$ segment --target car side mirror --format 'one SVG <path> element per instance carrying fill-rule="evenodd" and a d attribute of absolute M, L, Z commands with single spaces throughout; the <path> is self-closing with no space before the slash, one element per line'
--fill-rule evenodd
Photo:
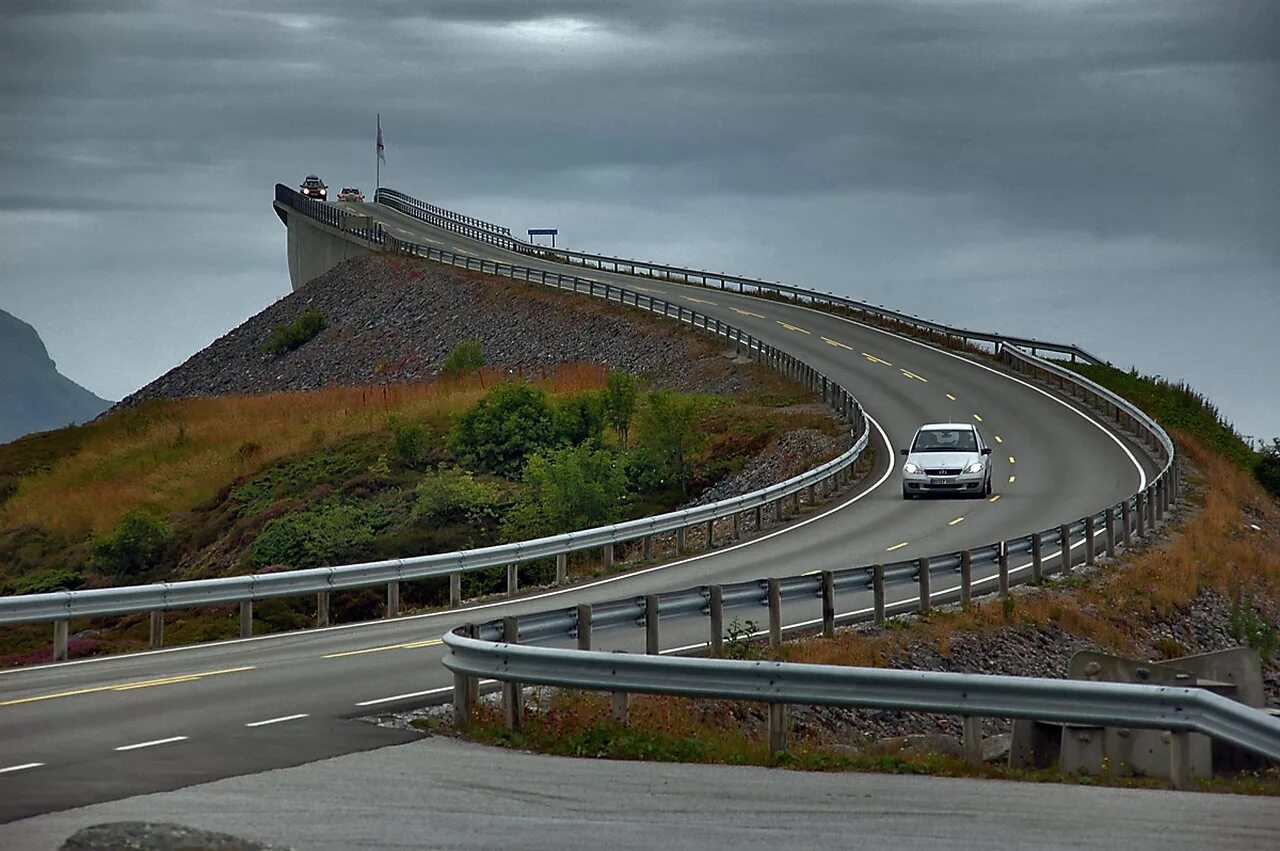
<path fill-rule="evenodd" d="M 904 448 L 900 450 L 901 454 L 905 456 L 909 455 L 909 449 Z"/>
<path fill-rule="evenodd" d="M 992 454 L 992 447 L 984 447 L 981 452 L 981 455 L 988 456 Z"/>

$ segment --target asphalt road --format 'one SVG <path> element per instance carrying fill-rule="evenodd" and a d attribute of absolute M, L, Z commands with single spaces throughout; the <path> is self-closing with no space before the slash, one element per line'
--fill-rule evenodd
<path fill-rule="evenodd" d="M 800 356 L 852 390 L 873 418 L 880 466 L 864 485 L 788 527 L 744 543 L 658 567 L 537 597 L 438 614 L 0 673 L 0 822 L 91 803 L 301 763 L 396 742 L 395 735 L 341 719 L 434 701 L 452 681 L 441 665 L 440 634 L 462 623 L 702 584 L 793 574 L 954 551 L 1071 521 L 1132 494 L 1155 470 L 1143 453 L 1074 403 L 990 366 L 856 323 L 792 305 L 591 271 L 589 276 L 688 301 L 691 307 L 731 322 Z M 994 500 L 904 502 L 889 463 L 922 421 L 977 421 L 997 449 Z M 535 266 L 539 261 L 470 242 L 375 205 L 362 205 L 403 238 Z M 692 619 L 663 626 L 664 648 L 705 641 L 705 623 Z M 635 649 L 637 634 L 622 630 L 599 636 L 600 645 Z M 818 616 L 816 601 L 811 610 L 787 606 L 789 623 Z M 840 612 L 867 606 L 865 597 L 841 598 Z M 898 588 L 892 594 L 909 598 L 910 589 Z"/>
<path fill-rule="evenodd" d="M 75 831 L 94 824 L 142 820 L 178 823 L 311 851 L 330 849 L 590 849 L 719 848 L 809 851 L 816 848 L 973 849 L 977 851 L 1088 849 L 1253 851 L 1274 846 L 1280 823 L 1280 800 L 1236 796 L 870 774 L 806 773 L 775 769 L 554 758 L 432 738 L 406 745 L 29 819 L 0 826 L 0 846 L 15 851 L 55 848 Z"/>

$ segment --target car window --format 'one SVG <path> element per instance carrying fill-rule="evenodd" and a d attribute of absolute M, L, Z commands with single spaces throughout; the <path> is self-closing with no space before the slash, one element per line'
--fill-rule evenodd
<path fill-rule="evenodd" d="M 977 442 L 973 431 L 969 429 L 957 428 L 959 429 L 932 429 L 920 431 L 917 436 L 912 448 L 913 452 L 978 452 Z"/>

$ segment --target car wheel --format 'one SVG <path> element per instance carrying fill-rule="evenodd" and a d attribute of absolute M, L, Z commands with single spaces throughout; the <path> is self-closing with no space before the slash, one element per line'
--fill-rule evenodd
<path fill-rule="evenodd" d="M 993 490 L 990 476 L 988 476 L 986 480 L 984 491 L 984 496 L 988 497 L 992 494 Z"/>

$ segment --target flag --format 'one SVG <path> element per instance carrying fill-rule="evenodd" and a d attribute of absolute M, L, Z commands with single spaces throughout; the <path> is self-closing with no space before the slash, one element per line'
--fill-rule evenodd
<path fill-rule="evenodd" d="M 377 156 L 380 163 L 385 163 L 385 156 L 383 138 L 380 123 L 380 114 L 378 117 L 377 135 L 376 144 Z"/>

